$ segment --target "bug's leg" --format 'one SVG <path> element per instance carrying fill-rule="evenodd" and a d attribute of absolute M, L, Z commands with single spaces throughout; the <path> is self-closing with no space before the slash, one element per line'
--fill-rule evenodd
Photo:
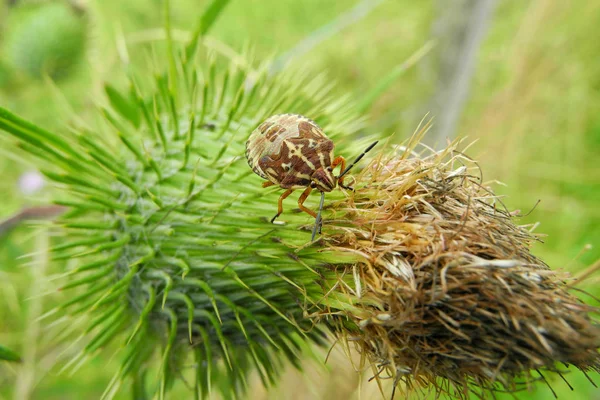
<path fill-rule="evenodd" d="M 278 217 L 282 214 L 283 210 L 283 200 L 289 196 L 293 191 L 293 189 L 287 189 L 280 197 L 278 203 L 278 213 L 271 219 L 271 223 L 273 223 L 277 217 Z"/>
<path fill-rule="evenodd" d="M 333 160 L 332 165 L 332 169 L 335 168 L 339 165 L 341 166 L 340 171 L 342 171 L 343 172 L 346 168 L 346 161 L 344 157 L 340 156 L 338 156 Z M 344 175 L 343 175 L 339 177 L 338 181 L 338 185 L 343 188 L 346 189 L 353 190 L 351 187 L 344 185 L 343 181 L 345 177 Z"/>
<path fill-rule="evenodd" d="M 352 186 L 348 186 L 344 184 L 342 183 L 344 182 L 339 182 L 338 185 L 342 188 L 347 190 L 354 191 L 354 188 Z M 355 182 L 353 179 L 353 183 Z M 341 179 L 343 179 L 342 177 Z"/>
<path fill-rule="evenodd" d="M 308 186 L 302 194 L 298 200 L 298 205 L 301 210 L 309 214 L 313 217 L 316 218 L 317 214 L 313 211 L 305 207 L 303 204 L 313 189 L 311 186 Z"/>
<path fill-rule="evenodd" d="M 311 239 L 311 242 L 314 241 L 316 235 L 317 229 L 319 234 L 321 234 L 322 230 L 322 213 L 324 202 L 324 197 L 325 193 L 321 191 L 321 197 L 319 206 L 319 210 L 316 217 L 315 224 L 313 228 Z"/>
<path fill-rule="evenodd" d="M 263 182 L 262 185 L 263 188 L 269 187 L 274 185 L 276 184 L 270 181 L 265 181 L 267 182 Z"/>

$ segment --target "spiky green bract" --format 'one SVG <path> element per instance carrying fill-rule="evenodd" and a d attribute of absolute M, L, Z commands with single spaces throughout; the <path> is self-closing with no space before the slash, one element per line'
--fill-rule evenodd
<path fill-rule="evenodd" d="M 163 72 L 146 71 L 131 78 L 129 91 L 123 92 L 107 87 L 109 105 L 100 109 L 101 119 L 95 131 L 74 129 L 57 135 L 32 124 L 4 110 L 0 110 L 0 127 L 19 139 L 20 146 L 44 162 L 43 173 L 63 189 L 56 203 L 69 209 L 59 222 L 67 240 L 53 248 L 53 259 L 60 263 L 77 260 L 60 289 L 71 297 L 60 309 L 72 315 L 91 315 L 85 334 L 85 348 L 81 356 L 71 362 L 75 365 L 116 339 L 123 343 L 121 365 L 105 395 L 110 398 L 128 375 L 142 376 L 145 370 L 160 363 L 158 379 L 149 375 L 147 389 L 163 395 L 176 377 L 192 375 L 197 397 L 207 396 L 213 383 L 227 397 L 236 396 L 245 387 L 247 372 L 255 369 L 265 385 L 274 382 L 285 358 L 296 365 L 305 342 L 321 342 L 324 334 L 303 317 L 303 308 L 325 297 L 321 284 L 334 278 L 318 265 L 345 261 L 308 244 L 314 218 L 294 211 L 294 202 L 286 202 L 282 226 L 268 223 L 277 209 L 278 189 L 261 189 L 261 179 L 251 172 L 244 157 L 246 138 L 265 117 L 282 112 L 304 113 L 319 122 L 334 142 L 351 144 L 352 135 L 360 126 L 345 98 L 332 96 L 326 77 L 307 73 L 287 72 L 277 76 L 242 70 L 199 54 L 197 63 L 177 63 L 176 81 L 170 81 Z"/>
<path fill-rule="evenodd" d="M 59 2 L 49 2 L 42 4 L 18 6 L 12 10 L 6 22 L 6 30 L 3 48 L 5 60 L 11 65 L 14 70 L 22 72 L 32 77 L 38 78 L 47 74 L 54 78 L 64 77 L 81 58 L 84 52 L 86 24 L 84 17 L 80 15 L 65 1 Z"/>

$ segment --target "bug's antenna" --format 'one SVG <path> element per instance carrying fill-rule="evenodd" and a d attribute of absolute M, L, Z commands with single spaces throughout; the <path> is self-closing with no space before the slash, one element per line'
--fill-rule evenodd
<path fill-rule="evenodd" d="M 311 242 L 314 241 L 317 231 L 318 228 L 320 234 L 321 229 L 322 217 L 321 216 L 324 203 L 325 192 L 321 192 L 321 197 L 319 206 L 319 210 L 315 221 L 315 225 L 314 225 L 311 238 Z"/>
<path fill-rule="evenodd" d="M 342 177 L 347 173 L 349 172 L 351 168 L 361 160 L 378 142 L 379 141 L 376 141 L 373 143 L 358 156 L 349 166 L 345 168 L 337 178 L 338 179 Z"/>

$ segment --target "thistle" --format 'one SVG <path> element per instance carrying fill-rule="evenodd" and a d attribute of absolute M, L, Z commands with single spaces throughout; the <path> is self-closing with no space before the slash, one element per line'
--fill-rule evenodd
<path fill-rule="evenodd" d="M 269 223 L 277 195 L 261 188 L 260 180 L 247 165 L 244 155 L 247 135 L 269 115 L 289 109 L 316 117 L 333 137 L 351 136 L 362 126 L 345 100 L 333 96 L 325 77 L 290 72 L 271 77 L 265 64 L 256 71 L 245 70 L 203 53 L 194 62 L 173 60 L 168 74 L 157 69 L 153 79 L 131 73 L 129 90 L 123 94 L 107 84 L 108 106 L 99 108 L 103 117 L 96 128 L 75 129 L 57 135 L 5 111 L 0 110 L 0 127 L 19 139 L 18 146 L 42 161 L 41 172 L 62 190 L 54 202 L 69 210 L 56 222 L 66 238 L 52 249 L 53 261 L 77 260 L 77 265 L 66 273 L 61 289 L 70 299 L 60 307 L 60 314 L 83 315 L 91 319 L 81 340 L 85 343 L 83 352 L 66 366 L 75 366 L 115 339 L 123 341 L 122 364 L 104 395 L 110 398 L 117 390 L 126 376 L 143 372 L 155 348 L 161 348 L 159 384 L 147 387 L 163 395 L 192 354 L 197 396 L 206 396 L 216 380 L 226 396 L 242 392 L 249 369 L 257 370 L 264 384 L 274 383 L 283 358 L 297 365 L 304 342 L 323 343 L 324 332 L 303 316 L 305 306 L 324 296 L 320 283 L 333 275 L 318 269 L 319 264 L 341 262 L 316 248 L 302 247 L 309 241 L 312 221 L 304 215 L 286 214 L 286 224 L 274 225 Z"/>
<path fill-rule="evenodd" d="M 132 378 L 139 391 L 164 396 L 178 377 L 191 378 L 198 399 L 218 389 L 226 398 L 243 394 L 249 371 L 256 371 L 266 386 L 275 382 L 284 362 L 298 366 L 303 350 L 310 344 L 325 344 L 328 330 L 356 344 L 373 366 L 377 379 L 387 371 L 398 387 L 419 390 L 418 382 L 432 383 L 433 390 L 464 398 L 475 382 L 481 390 L 522 389 L 515 381 L 531 378 L 530 370 L 551 369 L 556 360 L 586 370 L 598 370 L 598 328 L 589 315 L 593 310 L 568 293 L 564 280 L 528 251 L 534 235 L 517 225 L 475 173 L 478 169 L 457 151 L 457 143 L 426 158 L 414 153 L 419 134 L 401 151 L 382 150 L 354 180 L 354 191 L 332 190 L 323 209 L 323 237 L 316 243 L 310 241 L 314 219 L 299 211 L 281 215 L 285 223 L 270 224 L 280 194 L 276 188 L 264 189 L 244 158 L 246 139 L 268 116 L 290 112 L 311 116 L 336 145 L 336 151 L 350 157 L 360 154 L 373 139 L 356 139 L 364 124 L 347 97 L 335 95 L 325 76 L 289 70 L 272 75 L 266 62 L 255 69 L 217 58 L 209 52 L 197 52 L 197 35 L 185 49 L 178 49 L 167 39 L 165 68 L 153 57 L 154 70 L 129 68 L 129 88 L 124 92 L 106 85 L 106 105 L 99 108 L 100 117 L 94 126 L 80 126 L 55 134 L 0 108 L 0 128 L 17 139 L 19 147 L 40 161 L 42 171 L 60 190 L 55 203 L 68 209 L 56 223 L 63 237 L 52 249 L 53 260 L 62 265 L 72 259 L 75 265 L 64 273 L 60 289 L 69 299 L 47 317 L 66 314 L 84 320 L 80 354 L 68 362 L 64 368 L 75 367 L 111 343 L 119 343 L 121 363 L 103 397 L 113 397 L 126 379 Z M 563 338 L 574 331 L 580 335 L 567 347 Z M 519 307 L 526 294 L 530 305 L 526 314 Z M 204 20 L 198 35 L 206 31 L 214 19 Z M 149 374 L 158 364 L 158 377 Z"/>
<path fill-rule="evenodd" d="M 328 205 L 336 217 L 327 227 L 324 246 L 332 252 L 358 254 L 357 264 L 336 268 L 339 280 L 335 294 L 341 304 L 353 304 L 342 311 L 324 307 L 312 314 L 313 319 L 330 321 L 338 335 L 368 359 L 376 377 L 392 377 L 395 390 L 411 393 L 444 393 L 453 398 L 468 398 L 472 392 L 481 397 L 496 391 L 513 392 L 524 390 L 540 379 L 552 388 L 545 374 L 556 373 L 572 388 L 564 377 L 571 365 L 584 373 L 600 371 L 600 327 L 593 316 L 599 309 L 586 304 L 568 291 L 575 282 L 565 274 L 553 271 L 530 252 L 530 245 L 539 239 L 528 227 L 515 224 L 516 214 L 507 210 L 503 202 L 483 182 L 478 164 L 458 150 L 459 140 L 438 152 L 418 151 L 419 140 L 426 127 L 405 146 L 372 162 L 356 179 L 358 190 L 349 198 Z M 354 276 L 350 285 L 346 277 Z"/>

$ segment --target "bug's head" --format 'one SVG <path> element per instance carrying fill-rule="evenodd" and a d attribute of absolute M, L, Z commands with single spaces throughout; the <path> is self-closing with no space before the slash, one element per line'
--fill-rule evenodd
<path fill-rule="evenodd" d="M 312 182 L 311 183 L 312 186 L 320 191 L 324 192 L 328 192 L 332 191 L 335 187 L 337 182 L 332 172 L 331 166 L 326 168 L 321 167 L 314 172 L 311 177 Z"/>

